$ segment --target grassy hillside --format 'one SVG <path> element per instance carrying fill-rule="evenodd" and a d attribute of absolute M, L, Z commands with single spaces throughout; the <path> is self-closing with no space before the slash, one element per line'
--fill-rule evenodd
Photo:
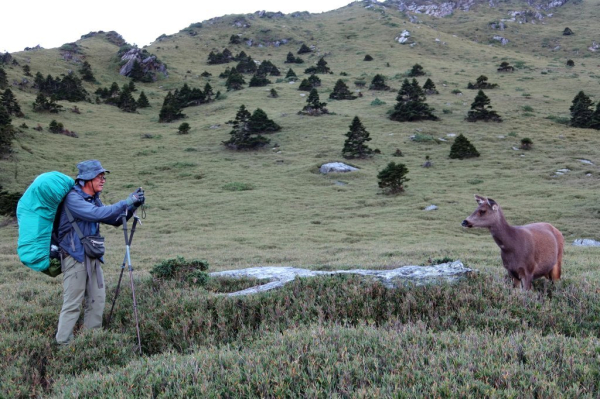
<path fill-rule="evenodd" d="M 367 346 L 381 333 L 381 340 L 405 340 L 418 331 L 430 331 L 432 356 L 451 357 L 443 341 L 467 341 L 459 356 L 473 357 L 472 339 L 490 342 L 480 355 L 490 359 L 489 372 L 500 379 L 504 365 L 495 360 L 509 333 L 517 345 L 541 345 L 527 356 L 548 356 L 548 341 L 557 348 L 553 355 L 559 365 L 574 359 L 582 379 L 554 381 L 554 373 L 521 361 L 519 368 L 543 378 L 529 386 L 517 386 L 518 375 L 506 386 L 483 373 L 439 387 L 420 380 L 406 395 L 447 395 L 529 396 L 535 393 L 598 396 L 598 387 L 587 373 L 597 373 L 598 323 L 598 249 L 570 246 L 575 238 L 597 239 L 600 137 L 597 130 L 572 128 L 559 121 L 568 119 L 570 102 L 580 90 L 599 101 L 598 54 L 587 49 L 600 35 L 597 22 L 600 3 L 596 0 L 566 4 L 538 23 L 507 22 L 506 31 L 491 30 L 490 23 L 507 17 L 507 11 L 523 8 L 519 2 L 484 5 L 440 19 L 418 14 L 419 24 L 394 9 L 357 3 L 323 14 L 260 18 L 256 15 L 224 16 L 159 39 L 145 49 L 168 66 L 169 75 L 149 84 L 137 83 L 136 99 L 142 89 L 152 105 L 131 115 L 105 104 L 61 102 L 66 111 L 57 115 L 32 112 L 37 90 L 12 88 L 26 116 L 12 119 L 21 128 L 9 157 L 0 161 L 0 184 L 5 190 L 22 192 L 37 174 L 54 169 L 75 176 L 78 161 L 96 157 L 111 172 L 101 199 L 108 204 L 124 198 L 139 185 L 147 191 L 147 217 L 133 239 L 132 259 L 140 291 L 145 354 L 173 353 L 138 363 L 129 348 L 135 340 L 125 291 L 116 325 L 109 331 L 77 336 L 81 363 L 51 345 L 61 305 L 62 283 L 22 267 L 16 254 L 17 224 L 5 217 L 0 228 L 0 282 L 2 289 L 2 353 L 9 358 L 0 397 L 52 394 L 56 380 L 71 394 L 97 377 L 71 377 L 82 371 L 99 371 L 119 382 L 109 396 L 128 396 L 126 377 L 166 362 L 185 365 L 193 361 L 174 352 L 212 359 L 206 367 L 215 367 L 222 357 L 244 358 L 256 352 L 266 359 L 284 356 L 286 345 L 301 346 L 309 330 L 324 329 L 323 358 L 339 362 L 327 352 L 352 346 L 359 334 Z M 400 318 L 400 311 L 378 321 L 372 313 L 358 311 L 344 301 L 350 294 L 333 282 L 314 283 L 333 288 L 332 301 L 292 311 L 285 299 L 298 297 L 289 291 L 235 301 L 242 314 L 208 320 L 224 332 L 190 326 L 202 317 L 193 304 L 218 301 L 203 289 L 170 287 L 175 298 L 153 289 L 149 270 L 159 261 L 177 256 L 208 259 L 211 271 L 262 265 L 290 265 L 322 269 L 398 267 L 446 257 L 458 259 L 481 274 L 473 280 L 447 287 L 440 304 L 454 296 L 465 302 L 484 301 L 481 307 L 444 308 L 436 317 L 463 322 L 462 328 L 438 327 L 427 314 L 438 305 L 426 299 L 414 305 L 412 318 Z M 486 231 L 464 230 L 459 223 L 475 209 L 474 193 L 494 197 L 512 225 L 547 220 L 565 235 L 564 279 L 553 288 L 540 282 L 531 294 L 508 290 L 497 246 Z M 323 56 L 334 74 L 321 75 L 320 97 L 332 114 L 316 117 L 297 115 L 307 101 L 298 84 L 271 77 L 272 85 L 227 92 L 219 73 L 236 64 L 207 65 L 208 53 L 229 48 L 234 55 L 243 50 L 257 61 L 270 60 L 285 74 L 290 66 L 302 80 L 305 70 Z M 427 71 L 418 81 L 433 80 L 440 94 L 426 97 L 440 121 L 398 123 L 387 119 L 403 80 L 416 62 Z M 229 138 L 231 120 L 242 103 L 251 111 L 261 107 L 283 130 L 269 135 L 271 146 L 258 151 L 231 152 L 221 144 Z M 99 82 L 85 86 L 89 94 L 116 81 L 121 86 L 130 80 L 119 75 L 118 47 L 101 34 L 77 41 Z M 350 160 L 360 171 L 341 175 L 321 175 L 317 168 L 325 162 L 340 161 L 346 131 L 356 115 L 373 137 L 369 145 L 382 151 L 370 160 Z M 292 363 L 278 387 L 250 393 L 257 396 L 308 395 L 362 396 L 377 395 L 360 376 L 353 386 L 340 383 L 344 376 L 325 367 L 322 375 L 339 381 L 301 391 L 286 380 L 295 380 Z M 184 84 L 201 89 L 208 82 L 224 95 L 216 102 L 183 109 L 186 119 L 170 123 L 157 123 L 164 95 Z M 11 54 L 21 65 L 4 66 L 10 82 L 24 78 L 21 66 L 29 65 L 33 74 L 60 76 L 81 66 L 63 59 L 59 48 Z M 468 122 L 464 119 L 477 92 L 466 88 L 482 74 L 500 87 L 485 91 L 503 123 Z M 105 226 L 107 297 L 112 297 L 124 251 L 122 231 Z M 405 193 L 397 196 L 381 195 L 375 176 L 391 161 L 405 163 L 409 170 Z M 463 133 L 482 155 L 465 161 L 448 158 L 454 136 Z M 339 78 L 364 95 L 350 102 L 327 99 Z M 396 294 L 350 279 L 358 297 L 373 295 L 385 305 Z M 175 398 L 196 380 L 173 369 L 168 381 L 180 381 L 182 391 L 167 389 L 168 382 L 158 383 L 156 391 Z M 246 395 L 230 387 L 260 376 L 260 368 L 252 375 L 216 383 L 213 396 Z M 388 397 L 394 385 L 410 386 L 410 380 L 395 380 L 396 371 L 385 367 L 383 380 L 370 383 Z M 375 74 L 382 74 L 393 91 L 372 91 L 354 86 L 357 80 L 371 81 Z M 284 64 L 288 52 L 296 53 L 302 42 L 317 49 L 301 56 L 305 64 Z M 80 137 L 49 134 L 47 127 L 54 118 Z M 430 366 L 394 352 L 395 360 L 426 372 Z M 586 343 L 595 362 L 571 350 L 575 338 Z M 234 302 L 221 297 L 218 304 L 197 306 L 212 313 Z M 232 33 L 265 45 L 228 44 Z M 505 311 L 512 328 L 499 328 L 492 322 Z M 402 45 L 393 40 L 406 28 L 413 44 Z M 535 143 L 531 151 L 519 150 L 520 140 L 527 137 Z M 496 72 L 503 60 L 516 67 L 513 73 Z M 190 135 L 176 134 L 181 121 L 191 124 Z M 277 331 L 272 350 L 260 336 Z M 247 335 L 226 330 L 237 319 Z M 567 312 L 579 303 L 588 303 L 574 317 Z M 332 317 L 299 317 L 305 313 L 331 313 Z M 510 40 L 506 47 L 491 38 L 498 34 Z M 535 323 L 547 317 L 558 320 L 545 327 Z M 383 348 L 370 358 L 385 358 L 390 350 Z M 394 300 L 409 300 L 413 294 L 408 290 Z M 87 396 L 104 391 L 92 384 Z M 268 97 L 271 87 L 279 93 L 278 99 Z M 250 310 L 255 300 L 266 310 Z M 576 35 L 561 36 L 567 25 Z M 431 203 L 439 206 L 437 211 L 423 211 Z M 277 47 L 267 44 L 284 39 L 288 42 Z M 422 168 L 427 155 L 434 167 Z M 571 324 L 584 327 L 572 331 L 563 327 Z M 486 304 L 499 307 L 485 314 Z M 489 323 L 477 321 L 482 311 Z M 464 372 L 468 364 L 452 365 Z M 68 111 L 76 104 L 81 114 Z M 463 391 L 471 383 L 480 388 Z M 16 384 L 26 374 L 27 384 Z M 392 156 L 400 148 L 404 157 Z M 375 60 L 362 61 L 367 53 Z"/>

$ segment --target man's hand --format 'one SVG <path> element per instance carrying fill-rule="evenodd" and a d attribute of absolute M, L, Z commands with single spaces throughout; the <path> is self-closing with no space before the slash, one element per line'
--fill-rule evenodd
<path fill-rule="evenodd" d="M 127 204 L 129 207 L 133 207 L 132 206 L 136 208 L 142 205 L 145 201 L 144 190 L 140 187 L 135 191 L 128 196 L 127 200 Z"/>

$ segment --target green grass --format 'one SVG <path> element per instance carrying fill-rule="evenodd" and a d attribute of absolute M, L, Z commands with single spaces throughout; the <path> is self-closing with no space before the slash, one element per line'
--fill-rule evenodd
<path fill-rule="evenodd" d="M 108 331 L 78 332 L 72 347 L 59 349 L 53 343 L 62 297 L 62 282 L 25 268 L 16 256 L 17 226 L 13 219 L 0 219 L 0 359 L 0 397 L 89 396 L 249 396 L 391 397 L 397 392 L 400 397 L 598 397 L 599 249 L 571 247 L 574 238 L 599 239 L 598 171 L 578 158 L 600 164 L 599 131 L 568 127 L 569 105 L 580 89 L 598 101 L 597 54 L 585 50 L 600 34 L 598 0 L 564 4 L 541 24 L 507 23 L 508 46 L 489 45 L 489 22 L 504 18 L 509 6 L 482 6 L 438 20 L 421 14 L 417 25 L 393 9 L 366 9 L 358 3 L 319 15 L 270 19 L 246 16 L 252 26 L 243 30 L 244 36 L 261 40 L 290 39 L 289 44 L 263 48 L 228 44 L 237 15 L 206 22 L 195 37 L 181 31 L 147 47 L 169 66 L 170 77 L 136 87 L 145 92 L 152 106 L 130 115 L 107 105 L 79 102 L 80 114 L 67 111 L 57 116 L 32 113 L 35 89 L 13 90 L 26 117 L 13 119 L 13 126 L 30 125 L 16 136 L 13 153 L 0 161 L 0 186 L 10 192 L 22 192 L 39 173 L 56 169 L 75 177 L 78 161 L 97 157 L 110 172 L 101 200 L 114 203 L 141 185 L 146 191 L 147 215 L 134 238 L 131 251 L 139 308 L 144 358 L 138 359 L 132 350 L 136 341 L 128 283 L 121 294 L 113 326 Z M 394 290 L 357 278 L 330 278 L 299 281 L 277 292 L 232 299 L 220 294 L 254 285 L 254 281 L 208 281 L 205 287 L 151 281 L 152 266 L 177 257 L 208 260 L 212 271 L 264 265 L 285 265 L 317 269 L 384 268 L 428 264 L 430 259 L 459 259 L 479 274 L 454 286 L 404 287 Z M 538 281 L 530 294 L 508 289 L 497 247 L 486 230 L 464 230 L 459 223 L 476 208 L 473 193 L 494 197 L 512 225 L 546 220 L 565 235 L 564 279 L 554 286 Z M 258 60 L 270 60 L 285 74 L 287 51 L 296 52 L 301 43 L 317 46 L 317 53 L 301 55 L 306 63 L 292 66 L 300 81 L 227 92 L 219 75 L 228 65 L 206 65 L 208 52 L 228 47 L 235 55 L 242 50 Z M 426 97 L 440 121 L 397 123 L 387 118 L 406 73 L 416 62 L 422 65 L 435 85 L 441 94 Z M 243 103 L 249 111 L 261 107 L 283 130 L 268 135 L 272 145 L 257 152 L 235 152 L 224 149 L 235 114 Z M 207 82 L 222 93 L 220 101 L 183 109 L 193 130 L 187 135 L 177 135 L 178 123 L 158 124 L 158 113 L 167 92 L 185 84 L 202 89 Z M 325 162 L 342 161 L 341 152 L 353 116 L 359 116 L 380 154 L 352 164 L 361 170 L 342 176 L 321 175 L 317 169 Z M 99 36 L 79 41 L 99 83 L 85 85 L 88 92 L 129 81 L 118 74 L 117 48 Z M 320 95 L 332 114 L 315 117 L 297 115 L 307 100 L 297 88 L 305 70 L 325 54 L 333 75 L 321 75 Z M 504 123 L 465 122 L 475 91 L 459 91 L 483 73 L 500 86 L 485 92 Z M 394 91 L 368 91 L 354 101 L 326 101 L 342 70 L 349 82 L 370 80 L 380 72 Z M 23 65 L 54 77 L 79 67 L 62 59 L 57 49 L 12 54 Z M 104 267 L 108 298 L 112 298 L 125 251 L 121 229 L 102 227 L 108 249 Z M 394 157 L 399 148 L 410 179 L 400 196 L 381 195 L 376 176 Z M 478 159 L 452 160 L 448 158 L 454 135 L 464 134 L 482 155 Z M 35 125 L 47 126 L 53 118 L 79 134 L 79 138 L 34 131 Z M 392 40 L 406 26 L 418 45 L 402 46 Z M 6 66 L 9 82 L 22 79 L 21 66 Z M 536 143 L 533 151 L 514 151 L 523 136 Z M 517 67 L 513 73 L 497 74 L 496 69 L 503 60 Z M 560 36 L 566 25 L 575 31 L 575 36 Z M 420 167 L 428 154 L 435 167 Z M 576 68 L 564 68 L 567 57 L 575 61 Z M 435 213 L 421 210 L 432 204 L 439 206 Z M 571 171 L 556 178 L 555 172 L 564 167 Z M 272 87 L 280 94 L 276 100 L 268 96 Z M 364 29 L 349 29 L 348 20 Z M 362 62 L 367 52 L 375 61 Z M 560 37 L 561 50 L 552 51 Z"/>

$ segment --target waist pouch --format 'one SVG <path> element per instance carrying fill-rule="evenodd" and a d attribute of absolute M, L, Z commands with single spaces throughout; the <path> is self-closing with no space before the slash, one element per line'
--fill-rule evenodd
<path fill-rule="evenodd" d="M 92 259 L 96 259 L 100 258 L 104 255 L 105 251 L 105 238 L 102 236 L 96 235 L 94 236 L 87 236 L 80 238 L 80 240 L 83 246 L 85 254 Z"/>

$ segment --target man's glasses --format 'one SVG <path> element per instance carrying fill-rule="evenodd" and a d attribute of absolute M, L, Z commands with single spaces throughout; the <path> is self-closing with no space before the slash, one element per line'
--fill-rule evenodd
<path fill-rule="evenodd" d="M 106 181 L 106 176 L 104 175 L 98 175 L 95 179 L 99 180 L 100 181 Z"/>

